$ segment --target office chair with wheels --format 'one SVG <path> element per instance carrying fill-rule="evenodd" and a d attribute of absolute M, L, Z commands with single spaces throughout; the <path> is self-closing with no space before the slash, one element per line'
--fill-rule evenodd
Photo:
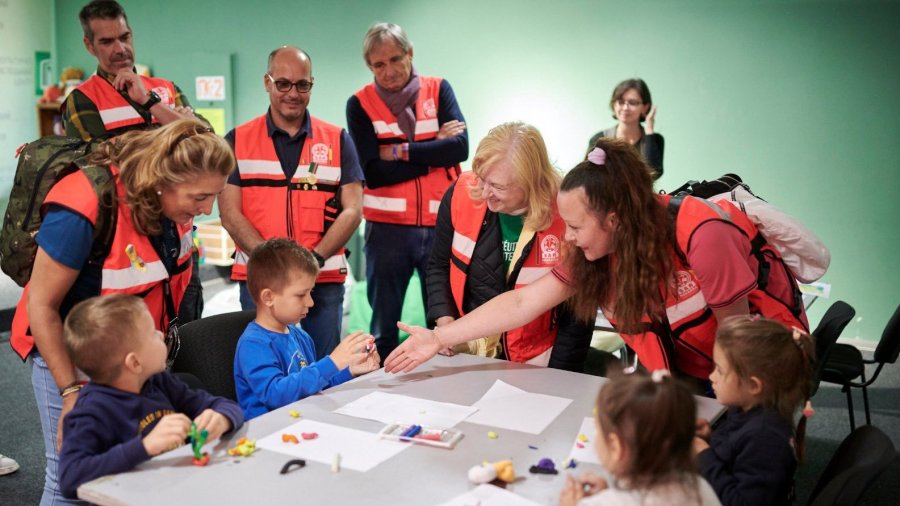
<path fill-rule="evenodd" d="M 876 479 L 890 464 L 896 457 L 896 451 L 890 438 L 879 429 L 868 424 L 855 430 L 843 440 L 820 477 L 810 497 L 809 506 L 848 506 L 857 504 L 863 494 Z"/>
<path fill-rule="evenodd" d="M 823 369 L 837 340 L 846 326 L 855 317 L 855 309 L 844 301 L 836 301 L 826 312 L 818 325 L 812 333 L 815 338 L 816 358 L 811 387 L 810 396 L 814 396 L 818 389 Z"/>
<path fill-rule="evenodd" d="M 221 314 L 190 322 L 180 327 L 181 347 L 172 367 L 172 373 L 188 373 L 196 377 L 210 394 L 224 397 L 236 401 L 234 378 L 234 359 L 237 342 L 247 326 L 255 317 L 255 310 Z"/>
<path fill-rule="evenodd" d="M 864 359 L 861 352 L 852 345 L 839 343 L 834 346 L 824 365 L 822 372 L 821 380 L 828 382 L 842 385 L 847 398 L 851 429 L 855 429 L 855 420 L 851 388 L 862 388 L 866 420 L 866 424 L 871 424 L 867 387 L 877 379 L 884 365 L 888 363 L 894 364 L 900 354 L 900 306 L 898 306 L 888 323 L 876 348 L 872 360 Z M 867 379 L 865 367 L 868 364 L 878 364 L 871 378 Z M 860 382 L 855 382 L 856 378 L 860 378 Z"/>

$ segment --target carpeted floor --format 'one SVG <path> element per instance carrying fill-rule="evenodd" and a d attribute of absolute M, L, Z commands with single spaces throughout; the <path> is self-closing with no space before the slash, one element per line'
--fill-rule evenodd
<path fill-rule="evenodd" d="M 0 505 L 27 505 L 38 504 L 42 492 L 44 463 L 41 433 L 30 381 L 30 365 L 22 363 L 9 346 L 8 333 L 0 334 L 0 453 L 16 458 L 22 468 L 15 473 L 0 477 Z M 799 469 L 797 478 L 798 504 L 806 504 L 809 494 L 830 457 L 842 440 L 849 432 L 849 424 L 844 394 L 835 386 L 823 384 L 814 401 L 816 413 L 809 423 L 807 445 L 807 463 Z M 888 365 L 870 393 L 873 423 L 890 436 L 896 447 L 900 447 L 900 365 Z M 874 484 L 864 497 L 862 505 L 895 505 L 900 494 L 900 459 L 895 459 L 892 465 Z M 861 396 L 857 395 L 857 423 L 864 421 Z"/>

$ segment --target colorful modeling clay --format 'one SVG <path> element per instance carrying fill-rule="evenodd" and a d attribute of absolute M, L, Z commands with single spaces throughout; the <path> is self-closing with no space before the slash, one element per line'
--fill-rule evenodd
<path fill-rule="evenodd" d="M 491 439 L 497 439 L 498 437 L 498 436 L 497 432 L 493 431 L 489 431 L 487 434 L 487 436 Z"/>
<path fill-rule="evenodd" d="M 209 454 L 202 452 L 202 448 L 205 443 L 208 436 L 208 432 L 206 429 L 198 431 L 196 424 L 192 423 L 188 436 L 194 456 L 192 460 L 193 465 L 198 466 L 205 466 L 209 460 Z"/>
<path fill-rule="evenodd" d="M 583 434 L 579 434 L 578 439 L 579 441 L 584 442 L 588 442 L 588 440 L 587 436 L 582 433 Z"/>
<path fill-rule="evenodd" d="M 548 458 L 543 458 L 535 465 L 530 467 L 529 472 L 536 474 L 549 474 L 554 475 L 559 474 L 552 459 Z"/>
<path fill-rule="evenodd" d="M 299 440 L 298 439 L 295 435 L 287 433 L 283 433 L 282 436 L 282 441 L 285 442 L 291 442 L 295 444 L 299 444 Z"/>
<path fill-rule="evenodd" d="M 301 459 L 296 459 L 287 461 L 280 471 L 280 474 L 286 474 L 290 471 L 292 467 L 297 466 L 297 468 L 303 468 L 306 464 L 305 460 Z"/>
<path fill-rule="evenodd" d="M 246 457 L 251 455 L 255 452 L 256 448 L 256 441 L 248 439 L 245 437 L 241 437 L 237 442 L 236 446 L 228 450 L 228 454 L 231 456 L 241 456 Z"/>
<path fill-rule="evenodd" d="M 573 458 L 567 462 L 566 469 L 573 469 L 577 467 L 577 463 L 575 459 Z"/>
<path fill-rule="evenodd" d="M 584 444 L 580 442 L 577 442 L 575 443 L 577 448 L 581 449 L 585 448 L 585 446 Z"/>
<path fill-rule="evenodd" d="M 336 473 L 340 471 L 340 467 L 341 457 L 340 453 L 336 453 L 333 458 L 331 466 L 331 471 L 332 473 Z"/>
<path fill-rule="evenodd" d="M 301 437 L 306 440 L 312 440 L 318 438 L 318 433 L 314 432 L 303 432 L 305 433 L 301 433 Z"/>
<path fill-rule="evenodd" d="M 295 410 L 290 410 L 289 413 L 290 416 L 294 418 L 298 418 L 301 416 L 299 412 Z"/>

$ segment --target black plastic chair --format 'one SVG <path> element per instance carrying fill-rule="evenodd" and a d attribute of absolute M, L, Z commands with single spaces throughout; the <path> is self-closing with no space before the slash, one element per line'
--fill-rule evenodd
<path fill-rule="evenodd" d="M 900 306 L 898 306 L 888 323 L 876 348 L 872 360 L 864 359 L 860 350 L 851 345 L 839 343 L 834 346 L 825 363 L 820 380 L 842 385 L 842 391 L 846 393 L 848 406 L 851 430 L 855 429 L 855 420 L 851 388 L 862 388 L 866 420 L 866 424 L 871 424 L 867 387 L 876 381 L 883 366 L 888 363 L 895 364 L 900 354 Z M 867 379 L 865 368 L 867 364 L 878 364 L 871 378 Z M 855 382 L 856 378 L 860 378 L 860 382 Z"/>
<path fill-rule="evenodd" d="M 810 496 L 809 506 L 849 506 L 857 504 L 864 493 L 875 480 L 891 463 L 896 457 L 896 451 L 890 438 L 879 429 L 868 424 L 855 430 L 845 438 L 834 454 L 823 472 Z"/>
<path fill-rule="evenodd" d="M 811 385 L 810 396 L 814 396 L 818 389 L 823 369 L 837 340 L 846 326 L 855 316 L 855 309 L 844 301 L 836 301 L 827 310 L 819 324 L 811 334 L 815 337 L 816 361 Z"/>
<path fill-rule="evenodd" d="M 172 367 L 172 373 L 189 373 L 199 379 L 205 390 L 212 394 L 237 401 L 233 374 L 235 351 L 239 338 L 247 326 L 255 317 L 255 311 L 242 311 L 217 315 L 187 323 L 179 328 L 181 339 L 181 347 Z"/>

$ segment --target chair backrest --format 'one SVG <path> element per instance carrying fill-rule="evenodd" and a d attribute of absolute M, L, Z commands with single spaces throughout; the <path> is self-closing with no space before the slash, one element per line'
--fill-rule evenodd
<path fill-rule="evenodd" d="M 827 465 L 810 497 L 809 506 L 818 506 L 855 505 L 868 488 L 896 457 L 896 451 L 890 438 L 878 428 L 870 425 L 865 425 L 856 429 L 844 439 Z"/>
<path fill-rule="evenodd" d="M 895 363 L 900 355 L 900 306 L 899 304 L 884 330 L 884 331 L 874 353 L 874 360 L 879 363 Z"/>
<path fill-rule="evenodd" d="M 846 326 L 855 317 L 855 309 L 844 301 L 836 301 L 829 308 L 812 334 L 815 338 L 816 356 L 816 362 L 811 385 L 811 396 L 815 394 L 818 388 L 822 372 L 832 348 Z"/>
<path fill-rule="evenodd" d="M 211 394 L 236 400 L 234 377 L 234 359 L 237 342 L 249 323 L 255 318 L 255 311 L 241 311 L 212 316 L 191 322 L 179 327 L 181 338 L 181 347 L 172 367 L 173 373 L 189 373 L 197 377 Z"/>

